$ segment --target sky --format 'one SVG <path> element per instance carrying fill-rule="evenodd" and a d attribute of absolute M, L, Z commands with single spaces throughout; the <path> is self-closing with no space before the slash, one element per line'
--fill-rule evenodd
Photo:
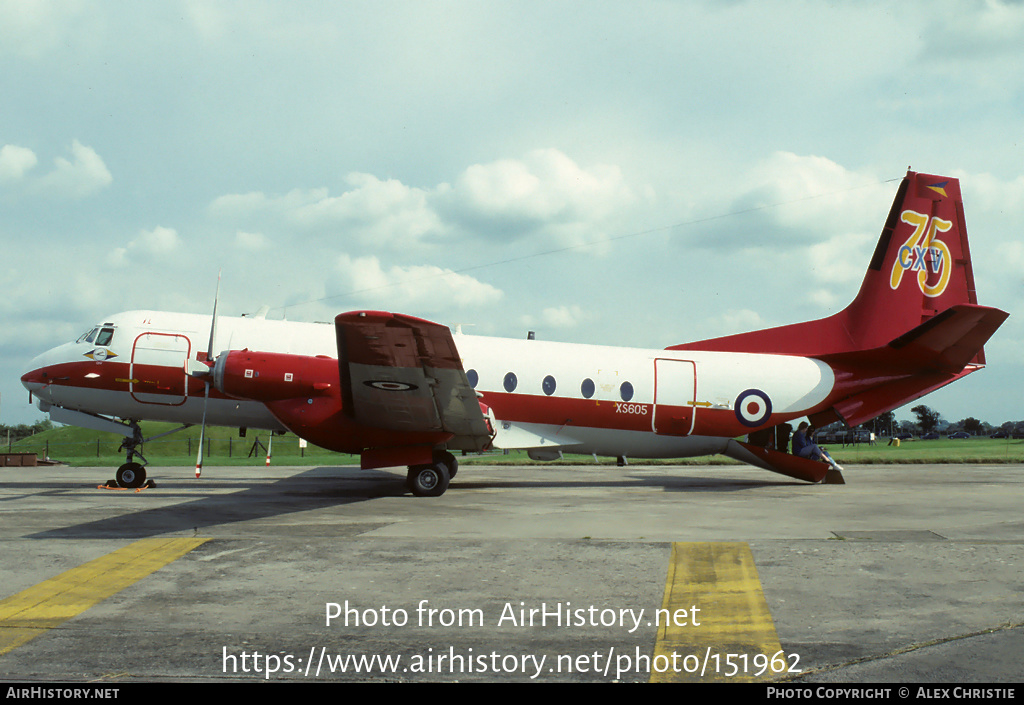
<path fill-rule="evenodd" d="M 1024 42 L 1024 3 L 1004 1 L 815 2 L 587 1 L 158 2 L 0 1 L 0 230 L 4 296 L 0 297 L 0 423 L 31 423 L 42 418 L 18 380 L 35 354 L 76 337 L 111 314 L 134 308 L 209 313 L 221 271 L 220 314 L 237 315 L 271 306 L 270 317 L 326 322 L 342 311 L 370 308 L 412 314 L 479 334 L 604 344 L 658 347 L 826 316 L 842 309 L 856 293 L 899 181 L 907 169 L 960 178 L 980 302 L 1012 314 L 986 347 L 989 367 L 922 400 L 952 422 L 971 415 L 991 423 L 1023 419 L 1024 321 L 1019 304 L 1024 294 Z"/>

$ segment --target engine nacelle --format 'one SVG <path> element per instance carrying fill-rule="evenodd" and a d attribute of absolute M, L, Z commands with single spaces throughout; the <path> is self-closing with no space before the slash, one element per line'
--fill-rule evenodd
<path fill-rule="evenodd" d="M 234 398 L 268 402 L 304 397 L 318 396 L 328 392 L 338 379 L 338 360 L 325 356 L 310 356 L 252 351 L 246 349 L 230 351 L 218 356 L 213 367 L 213 386 L 222 393 Z"/>
<path fill-rule="evenodd" d="M 212 370 L 214 388 L 228 397 L 262 402 L 280 423 L 293 433 L 321 447 L 339 452 L 360 453 L 367 448 L 381 448 L 399 446 L 421 446 L 429 450 L 453 437 L 449 432 L 402 432 L 361 425 L 343 410 L 338 359 L 325 356 L 307 356 L 233 349 L 218 356 Z"/>

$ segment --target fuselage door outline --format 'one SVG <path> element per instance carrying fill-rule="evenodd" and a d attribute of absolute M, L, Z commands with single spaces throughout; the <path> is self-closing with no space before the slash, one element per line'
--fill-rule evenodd
<path fill-rule="evenodd" d="M 654 359 L 655 374 L 654 412 L 652 418 L 652 430 L 657 434 L 682 436 L 691 435 L 695 427 L 696 375 L 696 366 L 694 361 L 663 358 Z"/>
<path fill-rule="evenodd" d="M 187 399 L 188 377 L 186 370 L 186 362 L 191 356 L 191 340 L 185 335 L 178 333 L 164 333 L 153 331 L 147 331 L 137 336 L 133 344 L 129 384 L 129 390 L 133 399 L 141 403 L 177 406 L 184 404 Z M 159 377 L 170 374 L 168 378 L 148 379 L 154 375 L 149 373 L 158 367 L 162 369 L 154 374 Z"/>

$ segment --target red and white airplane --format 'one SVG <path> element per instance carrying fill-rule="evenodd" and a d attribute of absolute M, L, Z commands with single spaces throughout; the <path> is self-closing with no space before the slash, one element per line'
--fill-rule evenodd
<path fill-rule="evenodd" d="M 142 440 L 137 421 L 144 419 L 292 432 L 324 448 L 361 455 L 362 468 L 408 466 L 411 492 L 421 496 L 442 495 L 458 468 L 453 451 L 520 448 L 541 459 L 553 459 L 563 452 L 644 458 L 721 454 L 801 480 L 821 482 L 829 465 L 774 449 L 770 429 L 805 416 L 817 427 L 837 420 L 856 426 L 984 367 L 983 345 L 1009 314 L 977 303 L 959 183 L 956 179 L 909 172 L 899 188 L 857 297 L 845 310 L 824 319 L 652 350 L 469 336 L 422 319 L 374 310 L 338 314 L 333 325 L 216 316 L 139 311 L 117 314 L 77 339 L 38 356 L 21 380 L 54 421 L 123 433 L 128 461 L 117 471 L 118 482 L 131 487 L 144 483 L 144 465 L 132 461 Z"/>

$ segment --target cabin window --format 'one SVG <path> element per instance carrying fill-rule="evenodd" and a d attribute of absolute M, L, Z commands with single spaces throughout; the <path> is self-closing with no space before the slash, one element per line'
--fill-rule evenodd
<path fill-rule="evenodd" d="M 629 402 L 633 398 L 634 392 L 633 386 L 628 382 L 623 382 L 620 386 L 620 395 L 623 401 Z"/>
<path fill-rule="evenodd" d="M 595 392 L 595 384 L 591 378 L 587 378 L 582 381 L 581 387 L 581 392 L 584 398 L 588 399 L 592 398 Z"/>
<path fill-rule="evenodd" d="M 556 382 L 553 376 L 549 375 L 544 378 L 542 385 L 542 388 L 545 394 L 549 396 L 553 394 L 555 390 L 556 386 Z"/>
<path fill-rule="evenodd" d="M 505 375 L 504 380 L 504 388 L 507 392 L 511 393 L 516 389 L 517 383 L 517 376 L 512 372 L 510 372 Z"/>
<path fill-rule="evenodd" d="M 80 336 L 75 343 L 80 343 L 84 342 L 88 343 L 92 343 L 99 328 L 94 328 Z"/>
<path fill-rule="evenodd" d="M 114 330 L 113 328 L 103 328 L 100 332 L 96 339 L 96 345 L 103 346 L 110 346 Z"/>
<path fill-rule="evenodd" d="M 471 369 L 466 372 L 467 378 L 471 387 L 475 389 L 479 381 L 479 377 L 477 372 L 475 369 Z"/>

